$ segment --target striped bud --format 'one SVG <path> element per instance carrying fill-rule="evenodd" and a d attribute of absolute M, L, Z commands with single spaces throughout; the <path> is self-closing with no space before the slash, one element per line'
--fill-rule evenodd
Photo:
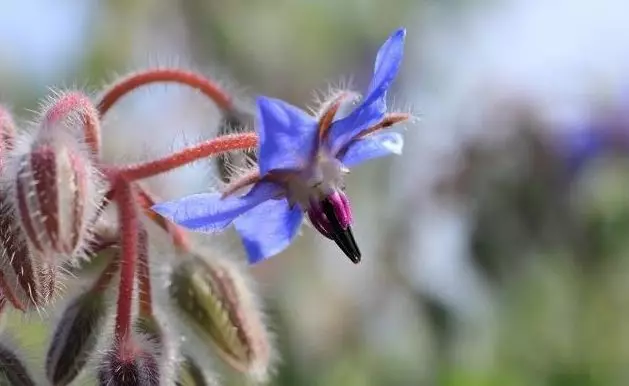
<path fill-rule="evenodd" d="M 36 384 L 32 379 L 24 364 L 17 354 L 4 345 L 0 345 L 0 386 L 35 386 Z"/>
<path fill-rule="evenodd" d="M 23 310 L 33 307 L 37 308 L 45 305 L 52 296 L 55 287 L 56 269 L 46 262 L 33 262 L 12 212 L 8 210 L 9 204 L 8 196 L 4 190 L 0 194 L 0 288 L 2 293 L 3 305 L 7 302 L 11 303 L 15 308 Z M 9 153 L 14 150 L 16 131 L 14 122 L 7 110 L 0 105 L 0 171 L 4 176 L 6 172 Z"/>
<path fill-rule="evenodd" d="M 0 170 L 2 170 L 5 162 L 5 159 L 10 151 L 12 150 L 15 138 L 16 132 L 15 124 L 10 114 L 7 109 L 0 105 Z"/>
<path fill-rule="evenodd" d="M 88 227 L 96 210 L 96 194 L 98 190 L 98 182 L 96 174 L 87 154 L 79 145 L 76 139 L 58 130 L 52 129 L 42 131 L 23 154 L 18 157 L 14 169 L 13 203 L 15 212 L 32 252 L 49 259 L 51 256 L 74 257 L 84 248 L 88 237 Z"/>
<path fill-rule="evenodd" d="M 95 348 L 105 319 L 107 308 L 104 294 L 93 291 L 82 294 L 70 302 L 64 311 L 55 329 L 46 358 L 46 374 L 49 381 L 56 386 L 62 386 L 71 383 L 87 363 Z"/>
<path fill-rule="evenodd" d="M 14 307 L 23 310 L 44 306 L 50 301 L 54 293 L 56 282 L 56 275 L 57 267 L 46 261 L 33 259 L 25 243 L 22 239 L 20 230 L 15 226 L 15 222 L 11 213 L 3 209 L 0 213 L 0 272 L 2 276 L 0 283 L 4 296 Z M 0 193 L 0 205 L 5 201 Z"/>
<path fill-rule="evenodd" d="M 270 341 L 263 322 L 261 313 L 255 306 L 252 293 L 246 285 L 241 273 L 236 266 L 222 260 L 204 260 L 197 256 L 192 256 L 175 267 L 171 275 L 171 283 L 169 289 L 170 296 L 187 320 L 199 334 L 199 336 L 210 341 L 224 360 L 237 370 L 264 379 L 270 362 Z"/>
<path fill-rule="evenodd" d="M 134 342 L 130 342 L 126 345 L 132 347 L 121 348 L 117 345 L 105 354 L 98 376 L 99 385 L 106 386 L 158 386 L 160 382 L 158 361 L 152 353 L 138 346 Z"/>

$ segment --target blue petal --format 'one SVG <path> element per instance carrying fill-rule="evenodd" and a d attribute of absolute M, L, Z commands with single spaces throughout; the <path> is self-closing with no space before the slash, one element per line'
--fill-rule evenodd
<path fill-rule="evenodd" d="M 333 123 L 329 133 L 328 144 L 332 154 L 335 155 L 347 144 L 364 130 L 378 123 L 384 118 L 386 111 L 386 106 L 383 98 L 369 105 L 361 105 L 354 110 L 350 115 Z"/>
<path fill-rule="evenodd" d="M 335 122 L 330 129 L 328 140 L 328 145 L 334 154 L 341 149 L 364 130 L 378 122 L 383 118 L 386 111 L 386 94 L 388 89 L 398 73 L 402 61 L 405 37 L 406 33 L 405 29 L 401 28 L 394 32 L 380 48 L 376 57 L 374 68 L 374 74 L 366 95 L 357 108 L 346 117 Z"/>
<path fill-rule="evenodd" d="M 258 130 L 260 143 L 259 148 L 259 163 L 260 173 L 263 177 L 270 171 L 276 169 L 300 169 L 305 167 L 313 153 L 316 142 L 316 137 L 318 133 L 316 120 L 304 111 L 281 100 L 264 97 L 258 97 L 257 101 L 258 115 Z"/>
<path fill-rule="evenodd" d="M 249 262 L 254 264 L 279 253 L 286 249 L 296 235 L 303 218 L 303 211 L 297 206 L 291 209 L 286 199 L 280 200 L 270 200 L 260 205 L 234 221 L 235 228 L 239 233 L 247 253 Z"/>
<path fill-rule="evenodd" d="M 277 185 L 270 183 L 259 183 L 248 193 L 243 196 L 232 196 L 222 199 L 220 194 L 216 193 L 198 194 L 192 195 L 179 199 L 154 205 L 152 209 L 164 217 L 175 223 L 191 230 L 205 232 L 216 232 L 224 229 L 238 216 L 250 210 L 280 193 L 280 189 Z"/>
<path fill-rule="evenodd" d="M 404 143 L 402 134 L 395 132 L 379 132 L 366 137 L 355 142 L 350 145 L 347 151 L 341 159 L 342 163 L 348 167 L 352 167 L 368 160 L 390 155 L 394 154 L 401 155 Z"/>
<path fill-rule="evenodd" d="M 404 28 L 400 28 L 391 35 L 378 51 L 375 62 L 374 69 L 374 75 L 363 103 L 368 104 L 381 97 L 386 94 L 386 92 L 397 75 L 403 58 L 403 54 L 406 31 Z"/>

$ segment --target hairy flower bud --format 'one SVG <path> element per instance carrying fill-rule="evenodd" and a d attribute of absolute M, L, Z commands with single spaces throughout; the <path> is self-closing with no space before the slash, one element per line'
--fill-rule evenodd
<path fill-rule="evenodd" d="M 46 261 L 33 259 L 25 243 L 21 238 L 21 233 L 16 226 L 12 214 L 3 209 L 0 212 L 0 271 L 2 275 L 0 282 L 4 296 L 15 307 L 23 310 L 33 307 L 38 308 L 49 302 L 53 295 L 55 288 L 57 267 Z M 5 201 L 0 192 L 0 206 Z"/>
<path fill-rule="evenodd" d="M 72 382 L 88 361 L 96 346 L 98 339 L 106 314 L 107 309 L 104 294 L 93 291 L 82 294 L 76 298 L 67 306 L 55 329 L 46 358 L 46 375 L 51 383 L 58 386 L 66 385 Z"/>
<path fill-rule="evenodd" d="M 3 168 L 8 152 L 12 150 L 16 133 L 15 124 L 10 114 L 7 109 L 0 105 L 0 170 Z"/>
<path fill-rule="evenodd" d="M 159 352 L 164 342 L 164 334 L 161 327 L 153 316 L 139 316 L 135 323 L 135 328 L 138 333 L 142 334 L 150 341 L 160 348 Z"/>
<path fill-rule="evenodd" d="M 160 385 L 159 363 L 154 354 L 137 344 L 136 342 L 131 341 L 122 346 L 117 344 L 105 354 L 98 375 L 98 379 L 99 385 L 106 386 L 156 386 Z"/>
<path fill-rule="evenodd" d="M 255 306 L 252 295 L 237 267 L 225 261 L 215 259 L 207 261 L 197 256 L 192 256 L 174 268 L 171 277 L 169 292 L 176 305 L 183 313 L 188 321 L 202 337 L 212 342 L 223 359 L 235 369 L 263 378 L 266 374 L 270 359 L 271 345 L 263 323 L 261 313 Z"/>
<path fill-rule="evenodd" d="M 216 384 L 209 380 L 204 372 L 198 364 L 190 356 L 184 356 L 183 360 L 179 364 L 177 371 L 177 378 L 175 384 L 177 386 L 208 386 Z"/>
<path fill-rule="evenodd" d="M 4 345 L 0 345 L 0 385 L 13 386 L 35 386 L 36 384 L 31 377 L 22 361 L 15 352 Z"/>
<path fill-rule="evenodd" d="M 96 195 L 98 191 L 98 179 L 87 153 L 81 147 L 75 138 L 57 129 L 41 130 L 37 137 L 30 143 L 25 151 L 18 153 L 11 177 L 14 210 L 32 252 L 49 259 L 53 256 L 73 257 L 81 251 L 89 235 L 89 227 L 96 209 Z"/>

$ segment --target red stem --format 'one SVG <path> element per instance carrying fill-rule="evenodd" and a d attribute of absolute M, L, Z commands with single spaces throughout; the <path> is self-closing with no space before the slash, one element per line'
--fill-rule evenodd
<path fill-rule="evenodd" d="M 258 145 L 258 135 L 254 133 L 242 133 L 222 136 L 184 149 L 158 160 L 122 167 L 117 171 L 128 181 L 136 180 L 151 177 L 174 169 L 204 158 L 217 155 L 231 151 L 250 149 Z"/>
<path fill-rule="evenodd" d="M 121 268 L 118 299 L 115 331 L 118 342 L 125 342 L 129 336 L 131 320 L 132 300 L 133 293 L 136 262 L 138 254 L 138 235 L 137 231 L 139 224 L 138 214 L 135 205 L 133 190 L 132 186 L 126 181 L 119 179 L 116 188 L 116 199 L 118 207 L 120 221 L 121 241 Z"/>
<path fill-rule="evenodd" d="M 100 124 L 98 116 L 98 112 L 88 97 L 80 92 L 70 92 L 62 95 L 50 108 L 46 113 L 43 120 L 44 124 L 49 126 L 64 119 L 73 113 L 77 113 L 83 124 L 84 137 L 87 144 L 94 155 L 98 155 L 101 147 Z"/>
<path fill-rule="evenodd" d="M 146 231 L 147 230 L 140 226 L 138 237 L 138 265 L 137 270 L 139 290 L 139 314 L 142 316 L 153 316 L 152 303 L 152 297 L 151 286 L 150 271 L 148 253 L 148 236 Z"/>
<path fill-rule="evenodd" d="M 97 107 L 102 117 L 121 97 L 142 86 L 159 82 L 166 82 L 177 83 L 189 86 L 198 90 L 211 99 L 223 110 L 230 110 L 232 107 L 232 98 L 214 82 L 198 74 L 178 69 L 152 69 L 132 74 L 119 81 L 107 90 L 102 97 L 100 102 Z"/>

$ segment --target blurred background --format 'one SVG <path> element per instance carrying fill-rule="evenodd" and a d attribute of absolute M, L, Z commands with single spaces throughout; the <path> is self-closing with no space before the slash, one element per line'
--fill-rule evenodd
<path fill-rule="evenodd" d="M 218 80 L 246 105 L 257 93 L 281 98 L 301 106 L 313 105 L 313 90 L 327 90 L 329 84 L 351 84 L 359 91 L 367 86 L 378 47 L 396 27 L 407 26 L 408 36 L 402 71 L 390 94 L 392 110 L 412 111 L 421 119 L 405 128 L 405 155 L 367 164 L 353 171 L 347 182 L 356 218 L 355 235 L 363 251 L 363 262 L 355 267 L 334 245 L 308 229 L 285 253 L 253 268 L 283 359 L 271 384 L 316 386 L 425 385 L 471 386 L 490 385 L 592 386 L 629 384 L 629 51 L 629 4 L 623 0 L 397 0 L 388 2 L 371 0 L 169 1 L 22 0 L 3 3 L 0 15 L 0 98 L 27 121 L 52 89 L 78 87 L 95 93 L 120 74 L 154 65 L 177 65 L 202 72 Z M 174 147 L 216 134 L 219 118 L 213 105 L 192 91 L 172 86 L 152 86 L 123 100 L 104 124 L 105 155 L 111 162 L 151 158 Z M 165 199 L 205 189 L 215 171 L 206 165 L 196 165 L 151 182 Z M 29 350 L 37 351 L 37 339 L 28 332 Z M 242 254 L 236 242 L 228 246 L 237 256 Z"/>

